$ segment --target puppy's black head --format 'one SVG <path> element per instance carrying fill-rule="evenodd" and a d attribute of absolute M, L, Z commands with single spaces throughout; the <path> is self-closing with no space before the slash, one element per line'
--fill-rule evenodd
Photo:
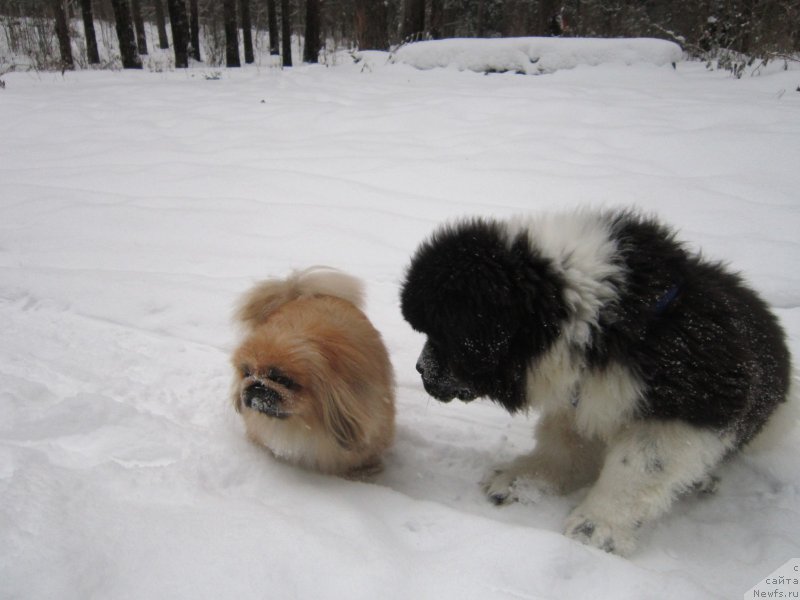
<path fill-rule="evenodd" d="M 468 401 L 480 396 L 488 396 L 513 412 L 525 405 L 524 374 L 531 359 L 548 348 L 558 335 L 566 312 L 562 297 L 563 284 L 548 260 L 537 254 L 524 234 L 511 240 L 501 224 L 494 221 L 472 220 L 443 228 L 421 245 L 412 259 L 401 293 L 402 314 L 413 328 L 427 335 L 428 339 L 417 365 L 427 392 L 443 402 L 456 397 Z"/>

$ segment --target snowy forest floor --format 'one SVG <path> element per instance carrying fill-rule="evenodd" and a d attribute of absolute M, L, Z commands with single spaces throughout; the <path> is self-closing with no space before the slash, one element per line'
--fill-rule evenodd
<path fill-rule="evenodd" d="M 669 515 L 643 532 L 639 551 L 629 560 L 586 548 L 561 536 L 562 522 L 582 494 L 499 508 L 486 501 L 477 483 L 493 465 L 532 448 L 534 415 L 513 418 L 487 402 L 441 405 L 426 396 L 413 366 L 423 341 L 399 316 L 398 286 L 413 249 L 440 221 L 461 215 L 510 215 L 580 206 L 636 206 L 676 225 L 691 245 L 739 270 L 763 294 L 786 328 L 794 356 L 800 356 L 800 168 L 800 71 L 778 71 L 740 81 L 697 64 L 578 67 L 544 76 L 484 75 L 448 69 L 424 71 L 375 59 L 369 64 L 226 70 L 211 78 L 201 69 L 177 72 L 8 73 L 0 97 L 0 534 L 0 598 L 636 598 L 737 598 L 792 557 L 800 556 L 800 444 L 796 431 L 779 446 L 726 464 L 715 496 L 683 498 Z M 389 347 L 398 378 L 398 435 L 383 472 L 372 485 L 326 477 L 280 464 L 246 441 L 228 400 L 229 354 L 236 341 L 229 316 L 236 297 L 257 279 L 318 263 L 349 270 L 367 282 L 368 313 Z"/>

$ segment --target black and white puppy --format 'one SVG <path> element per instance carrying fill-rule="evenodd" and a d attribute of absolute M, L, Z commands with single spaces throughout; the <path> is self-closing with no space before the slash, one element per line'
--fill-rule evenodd
<path fill-rule="evenodd" d="M 567 519 L 566 535 L 594 546 L 625 555 L 634 549 L 638 528 L 667 511 L 676 496 L 689 489 L 712 487 L 715 466 L 758 435 L 775 409 L 789 398 L 791 360 L 783 331 L 763 300 L 736 275 L 690 251 L 675 239 L 674 232 L 655 220 L 630 211 L 603 212 L 589 210 L 502 221 L 475 219 L 444 226 L 419 247 L 408 269 L 401 293 L 402 313 L 412 327 L 428 336 L 417 365 L 426 391 L 442 402 L 489 397 L 512 413 L 531 408 L 539 409 L 535 451 L 499 468 L 483 483 L 490 498 L 499 505 L 519 498 L 522 489 L 565 494 L 591 484 L 589 494 Z"/>

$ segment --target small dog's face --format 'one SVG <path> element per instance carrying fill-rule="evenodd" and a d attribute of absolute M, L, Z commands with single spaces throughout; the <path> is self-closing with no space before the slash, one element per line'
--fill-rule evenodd
<path fill-rule="evenodd" d="M 301 388 L 293 379 L 282 372 L 278 367 L 268 366 L 261 370 L 252 370 L 249 365 L 242 366 L 243 374 L 240 397 L 240 403 L 249 408 L 270 417 L 281 419 L 287 419 L 292 413 L 292 409 L 294 392 Z"/>
<path fill-rule="evenodd" d="M 237 411 L 252 410 L 269 419 L 287 420 L 293 418 L 309 421 L 316 420 L 314 405 L 309 396 L 314 391 L 310 388 L 313 384 L 305 379 L 312 367 L 304 362 L 298 352 L 292 352 L 292 347 L 280 346 L 280 336 L 269 335 L 266 330 L 252 334 L 238 349 L 232 360 L 235 369 L 234 404 Z"/>

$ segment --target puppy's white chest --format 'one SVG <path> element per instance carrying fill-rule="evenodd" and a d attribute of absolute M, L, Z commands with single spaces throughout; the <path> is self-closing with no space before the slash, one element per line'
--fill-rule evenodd
<path fill-rule="evenodd" d="M 577 430 L 586 437 L 607 440 L 636 414 L 642 394 L 642 385 L 627 368 L 613 363 L 601 371 L 588 372 L 577 383 L 570 398 L 571 408 Z"/>

